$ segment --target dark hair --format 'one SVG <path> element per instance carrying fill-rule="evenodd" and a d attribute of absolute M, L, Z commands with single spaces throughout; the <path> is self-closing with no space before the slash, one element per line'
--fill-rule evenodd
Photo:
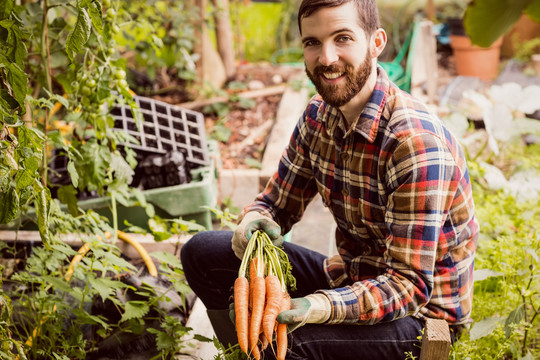
<path fill-rule="evenodd" d="M 299 8 L 298 17 L 298 24 L 300 33 L 302 32 L 301 27 L 301 19 L 307 17 L 308 17 L 320 9 L 324 8 L 341 6 L 349 2 L 353 2 L 357 10 L 359 23 L 368 36 L 380 27 L 380 23 L 377 5 L 375 0 L 302 0 Z"/>

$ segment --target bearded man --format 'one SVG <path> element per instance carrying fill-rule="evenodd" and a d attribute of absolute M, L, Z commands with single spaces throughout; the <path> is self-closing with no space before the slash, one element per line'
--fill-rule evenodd
<path fill-rule="evenodd" d="M 419 101 L 394 85 L 376 61 L 387 43 L 386 32 L 380 28 L 376 0 L 303 0 L 299 9 L 298 22 L 302 39 L 306 72 L 319 93 L 310 100 L 295 129 L 273 177 L 252 204 L 245 207 L 235 232 L 204 232 L 193 237 L 184 247 L 181 254 L 187 281 L 206 306 L 218 337 L 223 341 L 229 331 L 234 339 L 234 329 L 226 317 L 232 286 L 247 244 L 254 230 L 263 229 L 276 243 L 300 220 L 307 205 L 318 192 L 333 216 L 337 225 L 335 239 L 339 255 L 329 257 L 289 242 L 283 244 L 291 262 L 298 289 L 292 293 L 291 309 L 278 314 L 278 322 L 289 324 L 290 339 L 287 359 L 404 359 L 407 353 L 419 356 L 418 340 L 427 318 L 445 319 L 455 333 L 470 321 L 473 265 L 479 228 L 475 215 L 469 175 L 463 151 L 458 142 L 442 122 Z M 265 359 L 275 358 L 271 350 L 266 350 Z"/>

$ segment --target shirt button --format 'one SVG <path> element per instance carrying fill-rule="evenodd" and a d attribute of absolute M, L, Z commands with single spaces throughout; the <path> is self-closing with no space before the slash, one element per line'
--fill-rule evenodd
<path fill-rule="evenodd" d="M 349 190 L 347 188 L 343 188 L 341 192 L 343 196 L 348 196 L 349 194 Z"/>
<path fill-rule="evenodd" d="M 345 152 L 342 152 L 340 156 L 343 161 L 347 161 L 349 158 L 349 154 Z"/>

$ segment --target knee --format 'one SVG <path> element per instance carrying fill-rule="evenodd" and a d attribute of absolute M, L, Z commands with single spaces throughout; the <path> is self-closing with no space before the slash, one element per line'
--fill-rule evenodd
<path fill-rule="evenodd" d="M 198 267 L 214 265 L 224 259 L 228 258 L 229 253 L 234 254 L 232 251 L 231 244 L 232 232 L 220 231 L 205 231 L 196 234 L 188 241 L 183 245 L 180 254 L 181 261 L 183 265 L 184 271 L 186 273 L 191 269 L 195 269 Z"/>
<path fill-rule="evenodd" d="M 182 247 L 180 253 L 180 258 L 183 265 L 184 271 L 186 271 L 186 268 L 190 268 L 193 261 L 199 258 L 200 260 L 200 255 L 204 252 L 203 248 L 207 242 L 207 231 L 196 234 L 185 243 Z M 196 261 L 192 264 L 196 264 Z"/>

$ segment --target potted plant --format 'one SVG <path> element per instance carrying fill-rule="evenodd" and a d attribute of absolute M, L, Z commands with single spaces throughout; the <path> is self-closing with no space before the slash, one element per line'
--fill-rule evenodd
<path fill-rule="evenodd" d="M 457 75 L 478 77 L 484 80 L 492 80 L 497 76 L 499 68 L 500 58 L 500 50 L 502 43 L 502 36 L 491 44 L 484 46 L 480 46 L 473 44 L 465 29 L 464 22 L 464 18 L 466 11 L 468 5 L 463 1 L 453 1 L 450 5 L 454 10 L 454 14 L 446 19 L 449 29 L 449 33 L 450 45 L 453 51 Z"/>
<path fill-rule="evenodd" d="M 466 32 L 473 44 L 485 47 L 489 47 L 497 44 L 502 36 L 509 32 L 516 23 L 525 16 L 535 22 L 540 23 L 540 0 L 528 0 L 508 2 L 502 2 L 498 0 L 476 0 L 468 3 L 464 16 L 464 24 Z"/>

